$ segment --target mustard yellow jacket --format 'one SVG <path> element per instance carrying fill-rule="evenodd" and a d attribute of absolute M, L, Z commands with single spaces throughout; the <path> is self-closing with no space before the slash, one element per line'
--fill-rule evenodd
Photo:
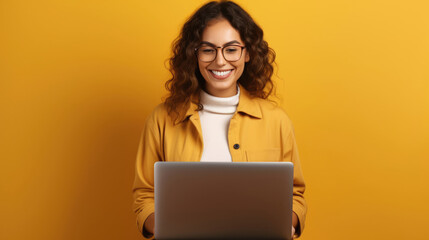
<path fill-rule="evenodd" d="M 236 112 L 231 119 L 228 134 L 228 143 L 233 162 L 283 161 L 294 162 L 293 211 L 298 215 L 301 232 L 304 226 L 307 207 L 304 197 L 305 185 L 291 121 L 283 110 L 270 101 L 259 98 L 252 98 L 242 86 L 239 101 Z M 146 120 L 139 147 L 136 164 L 135 180 L 133 189 L 134 197 L 134 210 L 137 216 L 138 229 L 142 232 L 144 222 L 149 215 L 154 212 L 154 162 L 159 161 L 200 161 L 203 149 L 203 142 L 201 126 L 196 104 L 191 104 L 184 116 L 173 122 L 168 115 L 164 104 L 160 104 Z"/>

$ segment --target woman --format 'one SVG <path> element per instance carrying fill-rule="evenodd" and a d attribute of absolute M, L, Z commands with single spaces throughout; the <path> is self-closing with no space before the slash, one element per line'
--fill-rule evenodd
<path fill-rule="evenodd" d="M 303 230 L 306 212 L 306 203 L 303 196 L 305 186 L 291 122 L 284 111 L 267 99 L 273 90 L 272 77 L 275 54 L 263 38 L 263 31 L 241 7 L 230 1 L 209 2 L 195 12 L 184 25 L 180 35 L 173 45 L 173 55 L 170 61 L 170 70 L 173 77 L 167 82 L 166 86 L 170 93 L 169 97 L 153 111 L 146 121 L 138 152 L 134 190 L 134 208 L 137 215 L 137 224 L 144 237 L 148 238 L 152 237 L 154 226 L 154 206 L 153 170 L 155 161 L 224 161 L 228 162 L 275 161 L 288 161 L 294 163 L 293 216 L 292 236 L 298 237 Z"/>

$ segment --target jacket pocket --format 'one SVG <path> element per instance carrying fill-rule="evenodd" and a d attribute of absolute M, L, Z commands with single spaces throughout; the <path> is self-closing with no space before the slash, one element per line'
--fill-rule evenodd
<path fill-rule="evenodd" d="M 280 149 L 266 149 L 262 150 L 246 150 L 246 157 L 248 162 L 276 162 L 281 161 L 281 153 Z"/>

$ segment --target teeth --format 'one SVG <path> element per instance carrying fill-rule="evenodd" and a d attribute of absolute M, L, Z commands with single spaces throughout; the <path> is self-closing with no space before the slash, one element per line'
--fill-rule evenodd
<path fill-rule="evenodd" d="M 224 76 L 230 73 L 231 71 L 232 70 L 224 71 L 218 71 L 212 70 L 213 73 L 218 76 Z"/>

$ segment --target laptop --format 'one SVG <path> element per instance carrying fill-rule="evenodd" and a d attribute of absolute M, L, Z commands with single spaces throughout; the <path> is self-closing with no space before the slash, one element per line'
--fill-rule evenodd
<path fill-rule="evenodd" d="M 292 209 L 293 181 L 293 164 L 289 162 L 244 162 L 240 163 L 196 162 L 156 162 L 155 167 L 155 236 L 156 240 L 184 239 L 291 239 Z"/>

